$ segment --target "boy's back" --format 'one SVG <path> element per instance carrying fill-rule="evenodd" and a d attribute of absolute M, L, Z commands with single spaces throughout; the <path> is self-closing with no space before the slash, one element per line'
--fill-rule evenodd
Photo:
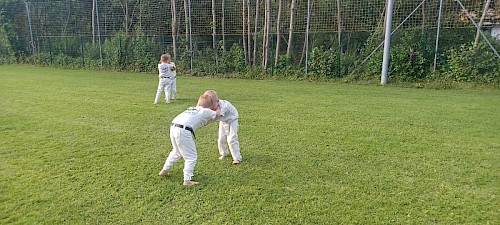
<path fill-rule="evenodd" d="M 170 75 L 171 65 L 167 63 L 160 63 L 159 65 L 158 63 L 159 77 L 169 77 Z"/>
<path fill-rule="evenodd" d="M 204 108 L 201 106 L 197 106 L 193 107 L 190 107 L 186 110 L 173 119 L 172 123 L 178 124 L 189 127 L 193 128 L 195 130 L 205 125 L 209 122 L 210 119 L 214 119 L 216 116 L 216 112 L 208 108 Z"/>

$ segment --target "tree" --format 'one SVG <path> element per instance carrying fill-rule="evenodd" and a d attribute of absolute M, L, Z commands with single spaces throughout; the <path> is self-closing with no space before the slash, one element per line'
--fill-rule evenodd
<path fill-rule="evenodd" d="M 216 66 L 220 65 L 219 64 L 218 56 L 217 52 L 216 31 L 216 17 L 215 10 L 216 12 L 215 5 L 215 0 L 212 0 L 212 25 L 211 23 L 212 28 L 213 48 L 215 56 Z"/>
<path fill-rule="evenodd" d="M 247 19 L 245 15 L 246 15 L 246 5 L 245 1 L 242 1 L 242 34 L 243 48 L 245 57 L 245 61 L 248 65 L 249 60 L 247 56 L 248 54 L 246 39 L 246 19 Z"/>
<path fill-rule="evenodd" d="M 251 28 L 250 27 L 251 15 L 250 0 L 246 0 L 247 4 L 247 39 L 248 57 L 248 64 L 250 64 L 251 54 L 251 31 L 250 33 Z"/>
<path fill-rule="evenodd" d="M 338 28 L 338 39 L 339 47 L 340 51 L 342 47 L 341 44 L 341 40 L 342 24 L 341 7 L 341 0 L 337 0 L 337 12 Z"/>
<path fill-rule="evenodd" d="M 222 33 L 222 50 L 224 51 L 226 50 L 225 45 L 226 42 L 225 37 L 225 0 L 222 0 L 222 11 L 221 9 L 222 13 L 221 23 Z"/>
<path fill-rule="evenodd" d="M 176 30 L 177 26 L 176 13 L 176 6 L 175 1 L 177 0 L 171 0 L 171 11 L 172 19 L 171 23 L 172 29 L 172 37 L 173 53 L 173 57 L 174 61 L 177 57 L 176 48 L 177 50 L 176 41 Z"/>
<path fill-rule="evenodd" d="M 295 13 L 296 5 L 296 0 L 292 0 L 291 2 L 290 11 L 290 16 L 289 33 L 287 51 L 286 55 L 289 57 L 291 56 L 292 44 L 292 40 L 294 28 Z"/>
<path fill-rule="evenodd" d="M 269 42 L 270 24 L 271 0 L 265 0 L 265 15 L 263 33 L 263 39 L 262 66 L 265 70 L 266 69 L 268 65 L 269 47 Z"/>
<path fill-rule="evenodd" d="M 184 10 L 185 34 L 186 48 L 185 46 L 186 51 L 189 51 L 189 25 L 190 21 L 188 9 L 188 0 L 184 0 Z"/>
<path fill-rule="evenodd" d="M 253 66 L 256 66 L 257 47 L 257 36 L 258 30 L 259 6 L 259 0 L 256 0 L 255 13 L 255 23 L 253 39 L 254 40 L 253 57 Z"/>
<path fill-rule="evenodd" d="M 282 0 L 279 0 L 278 3 L 278 10 L 276 26 L 276 44 L 275 61 L 275 67 L 278 63 L 279 54 L 280 38 L 280 25 L 282 9 Z"/>

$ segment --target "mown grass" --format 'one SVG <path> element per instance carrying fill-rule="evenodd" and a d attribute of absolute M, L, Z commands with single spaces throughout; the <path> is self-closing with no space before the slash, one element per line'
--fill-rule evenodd
<path fill-rule="evenodd" d="M 157 80 L 154 74 L 138 74 L 96 71 L 77 71 L 15 65 L 0 67 L 0 143 L 1 165 L 0 224 L 133 224 L 142 222 L 148 224 L 469 224 L 500 224 L 500 90 L 436 90 L 342 84 L 178 77 L 178 99 L 169 105 L 153 105 Z M 187 107 L 195 104 L 197 97 L 207 89 L 217 89 L 221 98 L 231 101 L 240 111 L 240 141 L 244 163 L 233 167 L 229 160 L 219 161 L 216 147 L 217 125 L 208 125 L 197 132 L 198 161 L 194 177 L 203 184 L 192 187 L 182 187 L 182 160 L 171 170 L 171 177 L 164 179 L 157 175 L 171 147 L 168 136 L 169 122 Z"/>

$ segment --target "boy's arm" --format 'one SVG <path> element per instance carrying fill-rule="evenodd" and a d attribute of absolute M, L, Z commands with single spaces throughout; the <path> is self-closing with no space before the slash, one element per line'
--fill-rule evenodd
<path fill-rule="evenodd" d="M 212 123 L 220 119 L 222 116 L 220 113 L 220 107 L 219 107 L 215 110 L 216 114 L 216 115 L 214 119 L 210 119 L 208 120 L 208 124 Z"/>

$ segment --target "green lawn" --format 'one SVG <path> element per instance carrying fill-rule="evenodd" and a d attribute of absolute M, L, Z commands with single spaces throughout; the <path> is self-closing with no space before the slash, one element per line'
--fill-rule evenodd
<path fill-rule="evenodd" d="M 500 224 L 500 90 L 437 90 L 342 84 L 182 77 L 177 78 L 179 99 L 170 104 L 153 105 L 157 84 L 156 75 L 95 71 L 79 71 L 16 65 L 0 67 L 0 224 L 179 224 Z M 182 160 L 175 165 L 167 179 L 157 176 L 171 148 L 168 133 L 170 121 L 186 108 L 195 104 L 198 96 L 208 89 L 217 89 L 220 98 L 229 100 L 240 112 L 240 142 L 244 163 L 233 167 L 230 158 L 219 162 L 216 144 L 218 125 L 212 124 L 198 130 L 196 137 L 199 157 L 194 176 L 202 185 L 191 187 L 182 186 Z"/>

